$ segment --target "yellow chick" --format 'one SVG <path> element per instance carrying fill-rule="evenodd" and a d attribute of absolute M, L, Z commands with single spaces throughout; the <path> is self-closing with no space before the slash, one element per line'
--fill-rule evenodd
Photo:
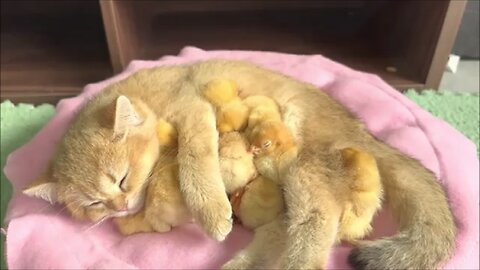
<path fill-rule="evenodd" d="M 248 142 L 239 132 L 231 132 L 225 134 L 220 137 L 219 146 L 219 153 L 220 169 L 226 192 L 230 194 L 236 190 L 244 186 L 257 175 L 257 172 L 253 160 L 253 154 L 248 151 Z"/>
<path fill-rule="evenodd" d="M 232 101 L 218 108 L 217 107 L 216 116 L 217 128 L 220 134 L 224 134 L 229 132 L 238 131 L 244 130 L 246 128 L 249 115 L 249 111 L 247 107 L 243 105 L 242 101 L 240 99 L 236 99 Z"/>
<path fill-rule="evenodd" d="M 284 211 L 284 204 L 282 191 L 280 187 L 272 181 L 267 178 L 260 176 L 258 176 L 231 198 L 232 208 L 235 215 L 246 228 L 254 229 L 271 221 Z"/>
<path fill-rule="evenodd" d="M 203 89 L 202 93 L 205 98 L 211 103 L 217 107 L 219 107 L 235 99 L 238 99 L 238 92 L 236 84 L 234 81 L 226 79 L 215 79 L 208 82 Z"/>
<path fill-rule="evenodd" d="M 261 106 L 269 108 L 273 110 L 280 111 L 278 104 L 272 99 L 266 96 L 258 95 L 253 95 L 247 97 L 243 99 L 243 103 L 250 109 L 252 109 Z"/>
<path fill-rule="evenodd" d="M 254 128 L 250 134 L 249 139 L 251 145 L 250 150 L 254 153 L 255 157 L 254 161 L 258 172 L 264 176 L 278 183 L 281 182 L 280 176 L 283 170 L 288 168 L 289 165 L 296 160 L 298 149 L 293 135 L 287 127 L 282 122 L 276 121 L 267 121 L 261 123 Z"/>
<path fill-rule="evenodd" d="M 259 124 L 263 122 L 270 121 L 277 121 L 281 122 L 282 118 L 278 104 L 272 99 L 268 97 L 264 96 L 249 96 L 243 100 L 243 104 L 248 107 L 249 111 L 247 129 L 246 133 L 248 134 Z"/>
<path fill-rule="evenodd" d="M 363 237 L 372 231 L 371 222 L 375 214 L 381 207 L 383 195 L 383 191 L 379 172 L 375 158 L 365 151 L 355 148 L 346 148 L 341 150 L 341 154 L 349 183 L 350 196 L 345 203 L 344 209 L 340 220 L 340 224 L 338 234 L 338 240 L 343 240 L 355 243 L 355 240 Z"/>
<path fill-rule="evenodd" d="M 249 135 L 249 140 L 251 145 L 251 149 L 255 155 L 267 155 L 273 154 L 278 155 L 283 153 L 292 148 L 296 148 L 296 143 L 292 133 L 281 121 L 265 121 L 258 124 L 252 131 Z"/>
<path fill-rule="evenodd" d="M 172 124 L 163 119 L 159 119 L 157 123 L 156 130 L 158 139 L 161 146 L 166 146 L 170 147 L 175 146 L 177 145 L 177 141 L 178 135 L 176 130 Z"/>
<path fill-rule="evenodd" d="M 216 107 L 216 121 L 217 128 L 221 134 L 234 131 L 241 131 L 246 127 L 248 119 L 249 111 L 248 107 L 246 107 L 238 96 L 238 92 L 237 87 L 234 81 L 225 79 L 215 79 L 206 84 L 202 92 L 203 96 Z"/>

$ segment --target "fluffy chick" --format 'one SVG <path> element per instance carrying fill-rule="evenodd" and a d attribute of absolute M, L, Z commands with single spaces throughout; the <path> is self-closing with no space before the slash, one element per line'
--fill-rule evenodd
<path fill-rule="evenodd" d="M 234 81 L 226 79 L 215 79 L 208 82 L 204 87 L 202 91 L 203 96 L 211 103 L 217 107 L 224 105 L 233 100 L 238 98 L 238 92 L 236 84 Z"/>
<path fill-rule="evenodd" d="M 172 147 L 177 145 L 177 141 L 178 135 L 176 130 L 172 124 L 163 119 L 159 119 L 157 123 L 156 132 L 157 130 L 157 136 L 159 140 L 160 146 Z"/>
<path fill-rule="evenodd" d="M 225 79 L 215 79 L 206 84 L 202 92 L 203 96 L 212 104 L 215 106 L 216 112 L 216 121 L 217 128 L 221 134 L 229 132 L 242 130 L 246 127 L 249 113 L 249 109 L 238 96 L 237 86 L 234 81 Z"/>
<path fill-rule="evenodd" d="M 216 113 L 216 122 L 217 128 L 220 134 L 224 134 L 230 132 L 237 131 L 241 131 L 245 129 L 247 125 L 248 121 L 249 113 L 249 109 L 244 105 L 240 99 L 235 99 L 230 102 L 224 105 L 217 108 Z"/>
<path fill-rule="evenodd" d="M 265 121 L 256 126 L 249 135 L 249 140 L 251 145 L 250 150 L 254 153 L 255 157 L 254 162 L 259 173 L 277 183 L 280 183 L 280 176 L 282 171 L 288 168 L 289 165 L 296 160 L 298 149 L 294 137 L 290 130 L 280 121 Z"/>
<path fill-rule="evenodd" d="M 226 192 L 230 194 L 236 190 L 244 186 L 257 175 L 257 172 L 253 160 L 253 154 L 248 151 L 248 142 L 239 132 L 230 132 L 221 136 L 219 143 L 219 153 L 220 169 Z"/>
<path fill-rule="evenodd" d="M 375 158 L 370 154 L 362 150 L 355 148 L 346 148 L 341 150 L 341 154 L 349 183 L 350 195 L 345 204 L 343 212 L 340 220 L 340 224 L 337 239 L 355 243 L 355 240 L 364 237 L 372 231 L 371 222 L 375 214 L 381 207 L 383 195 L 383 189 L 379 172 Z"/>
<path fill-rule="evenodd" d="M 278 104 L 272 99 L 268 97 L 264 96 L 249 96 L 243 100 L 243 104 L 249 109 L 248 123 L 246 132 L 247 134 L 251 133 L 254 128 L 259 124 L 263 122 L 270 121 L 282 121 L 280 110 Z"/>
<path fill-rule="evenodd" d="M 232 199 L 232 208 L 235 215 L 241 222 L 243 226 L 250 229 L 254 229 L 263 225 L 271 221 L 284 211 L 284 204 L 282 191 L 279 186 L 269 179 L 262 176 L 258 176 L 245 186 L 241 192 Z"/>
<path fill-rule="evenodd" d="M 277 103 L 272 99 L 266 96 L 258 95 L 253 95 L 247 97 L 243 99 L 243 103 L 250 109 L 252 109 L 261 106 L 269 108 L 273 110 L 279 111 L 279 107 Z"/>

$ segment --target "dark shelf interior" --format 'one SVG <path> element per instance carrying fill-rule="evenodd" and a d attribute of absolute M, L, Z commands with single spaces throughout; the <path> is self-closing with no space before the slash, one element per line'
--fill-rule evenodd
<path fill-rule="evenodd" d="M 19 99 L 33 95 L 43 101 L 49 101 L 48 97 L 53 91 L 61 96 L 69 96 L 77 94 L 85 84 L 101 80 L 112 75 L 112 71 L 98 2 L 89 1 L 2 1 L 1 8 L 1 74 L 2 98 L 13 97 Z"/>
<path fill-rule="evenodd" d="M 400 90 L 412 87 L 420 88 L 424 86 L 425 74 L 412 71 L 411 64 L 404 56 L 406 48 L 398 48 L 403 42 L 404 36 L 384 35 L 396 26 L 387 21 L 398 14 L 393 11 L 399 4 L 386 1 L 358 1 L 349 5 L 339 2 L 302 2 L 293 8 L 286 5 L 275 6 L 267 2 L 230 5 L 205 5 L 216 1 L 200 1 L 204 5 L 182 6 L 148 1 L 139 3 L 128 1 L 114 3 L 122 16 L 129 19 L 119 21 L 119 29 L 123 29 L 126 40 L 134 40 L 125 51 L 124 59 L 156 59 L 167 54 L 177 54 L 184 46 L 189 45 L 208 50 L 220 49 L 273 51 L 297 54 L 321 54 L 359 70 L 377 74 Z"/>
<path fill-rule="evenodd" d="M 186 46 L 194 46 L 207 50 L 238 50 L 271 51 L 304 55 L 320 54 L 358 70 L 378 75 L 398 90 L 411 89 L 437 88 L 454 41 L 466 2 L 457 0 L 445 1 L 333 0 L 181 0 L 140 0 L 136 1 L 120 0 L 1 0 L 1 98 L 35 103 L 48 102 L 54 103 L 59 99 L 78 94 L 84 85 L 104 79 L 124 69 L 130 61 L 137 59 L 154 60 L 166 55 L 175 55 Z"/>

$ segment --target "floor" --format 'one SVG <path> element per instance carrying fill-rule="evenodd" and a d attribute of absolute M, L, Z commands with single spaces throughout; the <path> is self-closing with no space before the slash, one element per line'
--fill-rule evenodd
<path fill-rule="evenodd" d="M 456 73 L 445 71 L 440 85 L 439 90 L 445 90 L 457 92 L 463 92 L 480 93 L 480 83 L 479 79 L 480 69 L 480 61 L 462 60 L 460 62 Z"/>

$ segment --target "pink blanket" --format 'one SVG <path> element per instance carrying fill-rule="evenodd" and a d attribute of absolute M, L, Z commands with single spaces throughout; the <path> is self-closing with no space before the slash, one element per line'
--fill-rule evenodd
<path fill-rule="evenodd" d="M 217 268 L 251 240 L 251 233 L 237 226 L 225 242 L 218 243 L 207 238 L 196 225 L 189 225 L 165 234 L 142 234 L 129 237 L 121 237 L 110 222 L 88 230 L 89 225 L 72 220 L 61 206 L 50 206 L 43 201 L 21 195 L 21 188 L 34 179 L 45 167 L 57 143 L 77 110 L 86 99 L 113 82 L 123 79 L 139 69 L 217 58 L 249 60 L 265 67 L 314 84 L 331 95 L 363 120 L 374 135 L 387 143 L 416 158 L 437 175 L 447 191 L 459 228 L 455 254 L 444 267 L 448 269 L 479 269 L 478 251 L 479 223 L 479 165 L 474 144 L 447 124 L 426 112 L 374 75 L 358 72 L 320 56 L 303 56 L 264 52 L 207 51 L 189 47 L 182 50 L 179 56 L 166 56 L 157 61 L 133 61 L 124 72 L 110 79 L 97 83 L 87 85 L 82 94 L 74 98 L 63 100 L 58 104 L 56 116 L 27 144 L 9 156 L 5 169 L 5 173 L 14 186 L 14 193 L 7 212 L 7 260 L 9 269 L 56 269 L 63 268 L 74 269 L 173 268 L 194 269 Z M 329 265 L 331 269 L 337 268 L 348 269 L 346 260 L 350 247 L 339 245 L 333 251 Z M 375 236 L 392 233 L 394 227 L 386 214 L 382 213 L 375 221 Z"/>

